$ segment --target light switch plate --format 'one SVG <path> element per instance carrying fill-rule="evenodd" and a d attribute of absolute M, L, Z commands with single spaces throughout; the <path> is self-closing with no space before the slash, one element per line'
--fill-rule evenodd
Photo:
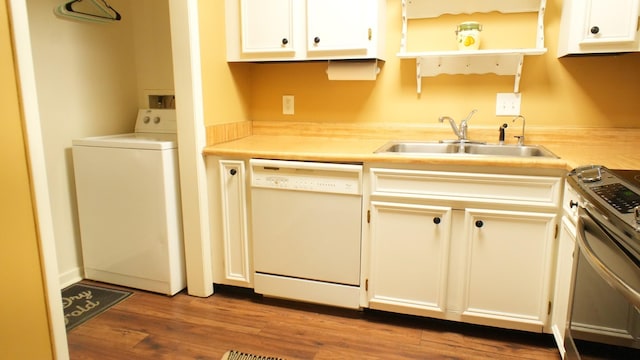
<path fill-rule="evenodd" d="M 520 115 L 521 97 L 521 93 L 497 93 L 496 100 L 496 116 L 515 116 Z"/>

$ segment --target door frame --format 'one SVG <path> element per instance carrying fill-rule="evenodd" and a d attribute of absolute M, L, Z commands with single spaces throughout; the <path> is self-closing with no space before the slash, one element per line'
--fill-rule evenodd
<path fill-rule="evenodd" d="M 187 264 L 188 291 L 190 295 L 205 297 L 213 294 L 207 201 L 205 163 L 201 152 L 206 143 L 204 122 L 199 43 L 198 0 L 168 0 L 170 9 L 173 64 L 174 62 L 175 92 L 181 101 L 177 111 L 180 148 L 180 172 L 185 234 L 185 252 Z M 22 107 L 34 196 L 42 264 L 54 357 L 61 360 L 69 359 L 69 355 L 60 288 L 53 222 L 47 176 L 32 49 L 26 0 L 8 0 Z"/>

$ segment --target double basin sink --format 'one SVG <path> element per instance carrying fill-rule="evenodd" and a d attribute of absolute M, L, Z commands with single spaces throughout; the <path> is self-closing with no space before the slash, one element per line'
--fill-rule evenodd
<path fill-rule="evenodd" d="M 472 142 L 431 142 L 409 141 L 391 141 L 375 151 L 374 153 L 385 154 L 424 155 L 431 155 L 454 154 L 462 156 L 467 155 L 490 156 L 529 157 L 558 158 L 557 156 L 547 149 L 540 145 L 513 145 L 491 144 Z"/>

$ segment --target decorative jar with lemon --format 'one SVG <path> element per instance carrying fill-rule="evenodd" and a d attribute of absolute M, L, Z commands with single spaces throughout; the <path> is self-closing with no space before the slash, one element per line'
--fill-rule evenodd
<path fill-rule="evenodd" d="M 456 33 L 458 48 L 460 50 L 475 50 L 479 49 L 480 41 L 480 33 L 482 30 L 482 26 L 480 23 L 471 21 L 472 22 L 464 22 L 458 25 L 456 29 Z"/>

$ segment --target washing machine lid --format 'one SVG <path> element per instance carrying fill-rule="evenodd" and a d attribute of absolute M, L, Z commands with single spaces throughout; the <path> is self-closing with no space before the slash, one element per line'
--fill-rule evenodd
<path fill-rule="evenodd" d="M 177 135 L 168 133 L 129 133 L 123 134 L 105 136 L 89 137 L 80 139 L 76 139 L 72 141 L 73 146 L 83 146 L 108 148 L 141 149 L 158 150 L 173 149 L 177 148 Z"/>

